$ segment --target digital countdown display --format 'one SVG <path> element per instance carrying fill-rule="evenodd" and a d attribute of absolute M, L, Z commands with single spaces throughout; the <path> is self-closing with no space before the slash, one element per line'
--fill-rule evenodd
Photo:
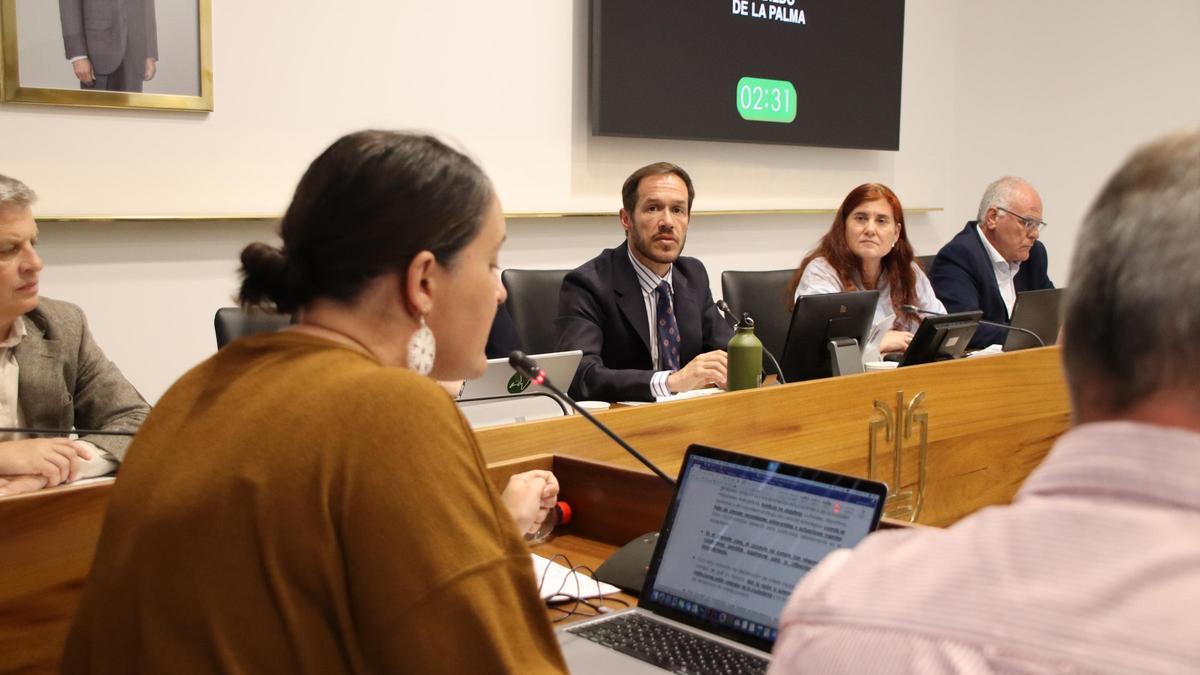
<path fill-rule="evenodd" d="M 756 142 L 898 151 L 903 47 L 904 0 L 591 0 L 590 121 L 594 135 Z"/>

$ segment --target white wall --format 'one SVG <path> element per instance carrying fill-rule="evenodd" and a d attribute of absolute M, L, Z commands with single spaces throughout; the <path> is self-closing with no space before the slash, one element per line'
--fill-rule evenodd
<path fill-rule="evenodd" d="M 1078 224 L 1105 180 L 1133 148 L 1171 130 L 1200 123 L 1200 88 L 1196 71 L 1200 63 L 1200 3 L 1193 0 L 1155 0 L 1148 2 L 1010 0 L 1001 4 L 974 0 L 959 4 L 957 27 L 958 69 L 953 83 L 955 137 L 949 205 L 959 220 L 975 213 L 984 184 L 1004 173 L 1021 174 L 1041 190 L 1048 227 L 1042 236 L 1051 255 L 1051 279 L 1065 283 Z"/>
<path fill-rule="evenodd" d="M 664 158 L 684 165 L 696 178 L 697 209 L 834 207 L 852 186 L 872 179 L 890 184 L 908 207 L 945 206 L 947 211 L 909 215 L 909 232 L 919 253 L 933 253 L 973 214 L 982 186 L 1000 173 L 1017 172 L 1032 180 L 1045 196 L 1053 275 L 1062 283 L 1077 219 L 1102 179 L 1134 145 L 1166 129 L 1200 121 L 1200 92 L 1179 80 L 1200 58 L 1200 46 L 1185 37 L 1200 29 L 1195 0 L 1160 0 L 1136 22 L 1113 15 L 1128 6 L 1113 0 L 1059 3 L 908 0 L 900 151 L 895 153 L 738 144 L 589 137 L 586 121 L 587 18 L 584 0 L 529 0 L 519 3 L 362 3 L 328 14 L 325 3 L 268 1 L 218 4 L 214 9 L 215 112 L 209 115 L 60 109 L 11 105 L 0 107 L 0 171 L 23 178 L 42 194 L 39 214 L 194 214 L 279 213 L 306 163 L 339 133 L 367 126 L 426 128 L 459 141 L 489 169 L 508 211 L 616 210 L 620 184 L 631 169 Z M 271 237 L 270 227 L 259 223 L 183 224 L 44 223 L 44 293 L 83 304 L 102 345 L 148 398 L 155 399 L 181 372 L 213 351 L 212 312 L 235 292 L 237 251 L 248 241 Z M 692 221 L 687 252 L 706 261 L 717 294 L 721 270 L 791 268 L 828 225 L 828 216 L 698 216 Z M 511 220 L 502 266 L 569 268 L 621 240 L 616 219 Z M 448 103 L 441 94 L 449 80 L 470 99 Z M 298 63 L 279 59 L 280 54 L 316 55 Z"/>

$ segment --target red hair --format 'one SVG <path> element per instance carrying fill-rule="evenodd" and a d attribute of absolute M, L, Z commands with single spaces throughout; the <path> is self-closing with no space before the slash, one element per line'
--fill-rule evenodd
<path fill-rule="evenodd" d="M 914 253 L 908 239 L 902 207 L 894 192 L 884 185 L 876 183 L 859 185 L 848 194 L 837 211 L 830 229 L 804 258 L 791 279 L 787 292 L 788 305 L 794 307 L 794 295 L 805 269 L 816 257 L 823 257 L 833 267 L 846 291 L 857 290 L 852 280 L 855 272 L 862 278 L 861 259 L 851 251 L 846 238 L 846 222 L 851 213 L 863 203 L 883 199 L 891 206 L 899 234 L 895 245 L 881 260 L 881 278 L 886 278 L 890 289 L 891 300 L 897 324 L 904 320 L 919 320 L 920 316 L 901 310 L 903 304 L 917 304 L 916 291 L 917 278 L 913 269 Z"/>

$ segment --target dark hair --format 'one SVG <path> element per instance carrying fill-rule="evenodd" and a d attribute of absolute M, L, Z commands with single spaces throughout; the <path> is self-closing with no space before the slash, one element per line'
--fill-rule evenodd
<path fill-rule="evenodd" d="M 355 298 L 368 281 L 391 270 L 405 270 L 414 256 L 425 249 L 432 252 L 441 264 L 451 264 L 455 255 L 477 235 L 494 187 L 476 162 L 431 136 L 401 132 L 369 130 L 342 136 L 313 161 L 302 178 L 280 225 L 282 249 L 256 241 L 241 251 L 242 283 L 238 299 L 242 305 L 273 305 L 280 312 L 291 313 L 319 296 L 346 302 Z"/>
<path fill-rule="evenodd" d="M 816 257 L 824 257 L 837 273 L 845 290 L 854 290 L 852 275 L 856 270 L 861 277 L 862 268 L 861 261 L 851 250 L 846 239 L 846 221 L 856 208 L 866 202 L 882 199 L 888 202 L 893 211 L 899 232 L 896 244 L 881 260 L 881 276 L 886 277 L 890 288 L 891 300 L 897 324 L 903 319 L 919 319 L 917 315 L 901 310 L 903 304 L 917 304 L 916 293 L 916 275 L 913 270 L 914 252 L 907 238 L 904 215 L 900 202 L 892 190 L 883 184 L 869 183 L 858 186 L 847 195 L 836 213 L 830 229 L 818 243 L 817 247 L 804 258 L 791 279 L 787 292 L 789 307 L 794 306 L 794 295 L 805 269 Z"/>
<path fill-rule="evenodd" d="M 637 204 L 639 183 L 642 179 L 650 176 L 669 175 L 673 174 L 681 178 L 687 188 L 688 198 L 688 212 L 690 216 L 695 194 L 693 183 L 689 175 L 680 167 L 674 164 L 666 162 L 658 162 L 640 168 L 628 177 L 622 186 L 622 203 L 626 212 L 632 214 Z"/>

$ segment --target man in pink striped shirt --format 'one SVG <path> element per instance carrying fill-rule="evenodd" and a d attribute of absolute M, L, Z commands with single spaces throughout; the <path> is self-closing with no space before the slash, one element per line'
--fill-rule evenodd
<path fill-rule="evenodd" d="M 1073 260 L 1062 353 L 1074 409 L 1074 428 L 1062 437 L 1009 506 L 985 509 L 944 530 L 891 531 L 872 535 L 854 550 L 832 553 L 797 585 L 783 614 L 772 673 L 1200 672 L 1200 133 L 1199 129 L 1164 138 L 1136 152 L 1105 185 L 1083 224 Z"/>

